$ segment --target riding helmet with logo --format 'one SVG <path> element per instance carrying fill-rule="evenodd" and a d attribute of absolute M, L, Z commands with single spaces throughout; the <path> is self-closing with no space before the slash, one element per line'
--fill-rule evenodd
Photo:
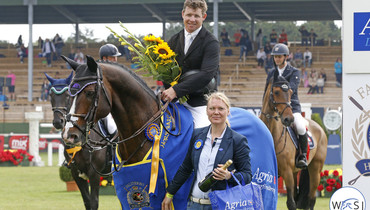
<path fill-rule="evenodd" d="M 112 44 L 106 44 L 102 46 L 99 50 L 99 54 L 101 59 L 103 59 L 103 57 L 109 57 L 107 56 L 117 57 L 121 55 L 122 54 L 118 51 L 117 47 Z"/>
<path fill-rule="evenodd" d="M 276 44 L 273 48 L 271 54 L 272 55 L 289 55 L 289 51 L 288 47 L 284 44 L 278 43 L 280 44 Z"/>

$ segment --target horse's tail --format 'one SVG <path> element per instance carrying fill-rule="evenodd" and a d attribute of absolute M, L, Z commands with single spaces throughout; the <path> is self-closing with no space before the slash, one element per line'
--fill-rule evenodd
<path fill-rule="evenodd" d="M 309 174 L 308 169 L 304 169 L 302 170 L 301 170 L 299 182 L 299 189 L 297 194 L 296 205 L 297 203 L 297 208 L 302 209 L 307 209 L 309 204 L 308 194 L 309 194 L 310 189 L 310 185 Z"/>

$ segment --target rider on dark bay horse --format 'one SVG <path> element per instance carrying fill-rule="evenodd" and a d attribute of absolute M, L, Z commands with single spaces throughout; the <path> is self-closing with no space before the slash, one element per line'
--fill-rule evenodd
<path fill-rule="evenodd" d="M 307 155 L 307 133 L 304 119 L 301 114 L 301 107 L 298 96 L 298 88 L 300 81 L 300 75 L 299 70 L 290 65 L 287 61 L 287 56 L 289 55 L 289 51 L 288 47 L 284 44 L 276 44 L 273 48 L 271 54 L 274 59 L 274 64 L 275 68 L 269 72 L 267 77 L 266 84 L 266 88 L 269 82 L 272 77 L 283 76 L 289 83 L 291 89 L 292 89 L 293 93 L 291 97 L 291 103 L 294 119 L 294 125 L 299 136 L 299 144 L 301 149 L 301 153 L 298 158 L 296 165 L 296 167 L 301 168 L 306 168 L 307 166 L 306 153 Z"/>

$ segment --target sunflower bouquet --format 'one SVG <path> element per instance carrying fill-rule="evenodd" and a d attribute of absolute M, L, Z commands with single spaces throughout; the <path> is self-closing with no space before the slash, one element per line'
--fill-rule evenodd
<path fill-rule="evenodd" d="M 112 28 L 107 27 L 119 40 L 122 45 L 128 45 L 128 49 L 133 52 L 137 55 L 133 59 L 139 67 L 138 71 L 146 71 L 146 75 L 145 73 L 144 76 L 152 76 L 154 80 L 162 81 L 173 86 L 177 84 L 179 79 L 181 75 L 181 69 L 175 58 L 177 56 L 169 47 L 167 42 L 163 41 L 160 37 L 156 37 L 152 35 L 148 35 L 144 37 L 142 42 L 137 38 L 120 22 L 120 25 L 123 29 L 128 35 L 128 39 L 132 39 L 133 44 L 128 41 L 128 40 L 111 29 Z M 188 98 L 185 96 L 179 99 L 180 103 L 184 103 Z"/>

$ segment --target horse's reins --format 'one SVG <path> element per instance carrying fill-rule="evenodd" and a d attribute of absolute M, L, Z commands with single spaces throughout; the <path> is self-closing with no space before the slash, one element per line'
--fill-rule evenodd
<path fill-rule="evenodd" d="M 106 100 L 107 98 L 110 108 L 112 104 L 109 99 L 108 95 L 103 83 L 103 79 L 100 66 L 98 64 L 97 75 L 95 76 L 89 76 L 78 78 L 74 78 L 74 81 L 95 80 L 97 84 L 95 88 L 94 102 L 91 104 L 89 112 L 86 114 L 68 114 L 66 119 L 74 125 L 85 137 L 85 142 L 81 145 L 87 145 L 91 148 L 90 153 L 90 162 L 92 159 L 92 154 L 96 149 L 90 145 L 91 139 L 87 138 L 91 128 L 92 129 L 95 130 L 93 127 L 94 123 L 93 121 L 96 115 L 98 104 L 100 90 L 103 90 Z M 167 109 L 169 102 L 168 100 L 146 123 L 134 133 L 130 136 L 124 139 L 113 142 L 119 136 L 118 131 L 116 134 L 108 144 L 113 145 L 113 148 L 119 144 L 127 141 L 136 137 L 140 134 L 146 129 L 148 125 L 156 121 L 161 118 L 161 117 Z M 100 175 L 106 176 L 111 175 L 115 171 L 119 171 L 123 166 L 126 163 L 142 148 L 147 139 L 145 138 L 137 149 L 125 160 L 121 161 L 117 169 L 116 158 L 115 158 L 116 154 L 113 150 L 114 171 L 113 170 L 107 174 L 103 174 L 100 172 L 91 164 L 94 170 Z M 78 124 L 70 120 L 71 116 L 84 118 L 87 123 L 84 131 Z M 180 128 L 178 134 L 173 134 L 164 126 L 162 120 L 161 122 L 164 128 L 169 134 L 177 136 L 181 134 L 181 130 Z"/>
<path fill-rule="evenodd" d="M 277 115 L 271 115 L 268 113 L 260 112 L 267 118 L 268 122 L 269 123 L 270 123 L 270 119 L 275 119 L 276 121 L 283 116 L 283 114 L 287 108 L 292 108 L 291 104 L 288 102 L 276 102 L 273 95 L 273 85 L 271 85 L 270 95 L 269 96 L 269 100 L 272 104 L 273 109 L 276 114 L 277 112 Z M 276 144 L 277 145 L 279 144 L 287 129 L 287 127 L 286 126 L 282 126 L 284 127 L 280 136 Z M 284 104 L 286 105 L 280 114 L 276 106 L 276 105 L 280 104 Z M 285 138 L 284 145 L 281 151 L 277 152 L 276 155 L 278 155 L 282 152 L 283 152 L 286 146 L 287 139 L 287 135 L 285 135 Z"/>

